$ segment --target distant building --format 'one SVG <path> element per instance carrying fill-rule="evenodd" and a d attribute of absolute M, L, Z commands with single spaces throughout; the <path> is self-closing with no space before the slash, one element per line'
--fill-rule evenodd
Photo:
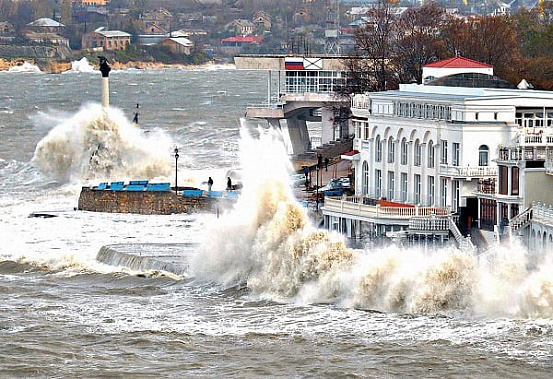
<path fill-rule="evenodd" d="M 106 6 L 109 1 L 110 0 L 75 0 L 75 4 L 76 3 L 80 4 L 81 7 L 102 6 Z"/>
<path fill-rule="evenodd" d="M 263 11 L 259 11 L 254 14 L 253 21 L 253 23 L 256 27 L 259 31 L 259 29 L 263 31 L 270 31 L 272 25 L 271 18 L 269 14 Z"/>
<path fill-rule="evenodd" d="M 143 27 L 142 31 L 147 34 L 165 34 L 171 30 L 171 24 L 173 19 L 173 15 L 167 9 L 161 8 L 156 10 L 150 11 L 145 13 L 143 17 Z"/>
<path fill-rule="evenodd" d="M 467 73 L 478 73 L 486 75 L 493 75 L 493 66 L 466 58 L 458 56 L 453 58 L 443 60 L 425 65 L 423 68 L 423 74 L 422 79 L 423 83 L 428 83 L 428 82 L 442 77 Z"/>
<path fill-rule="evenodd" d="M 67 39 L 58 34 L 64 33 L 65 25 L 49 18 L 42 18 L 28 24 L 26 29 L 22 33 L 28 40 L 35 44 L 48 45 L 56 45 L 69 47 L 69 43 Z"/>
<path fill-rule="evenodd" d="M 39 33 L 62 33 L 66 26 L 52 19 L 48 18 L 41 18 L 27 24 L 27 29 L 34 32 Z"/>
<path fill-rule="evenodd" d="M 159 45 L 167 47 L 175 54 L 189 55 L 194 45 L 193 42 L 188 39 L 183 37 L 177 38 L 168 38 L 160 42 Z"/>
<path fill-rule="evenodd" d="M 236 19 L 231 22 L 225 26 L 225 30 L 233 30 L 236 37 L 237 36 L 247 36 L 251 35 L 254 31 L 255 30 L 255 26 L 251 21 L 243 19 Z"/>
<path fill-rule="evenodd" d="M 4 22 L 0 22 L 0 42 L 7 43 L 8 43 L 12 42 L 15 37 L 15 29 L 11 23 L 5 21 Z"/>
<path fill-rule="evenodd" d="M 230 37 L 226 38 L 221 41 L 223 47 L 232 48 L 239 48 L 245 45 L 252 44 L 259 44 L 264 40 L 263 36 L 238 36 L 234 37 Z"/>
<path fill-rule="evenodd" d="M 84 34 L 82 38 L 82 49 L 95 49 L 100 48 L 104 50 L 120 50 L 125 49 L 127 45 L 131 43 L 131 34 L 121 31 L 112 31 L 96 30 L 96 31 Z"/>

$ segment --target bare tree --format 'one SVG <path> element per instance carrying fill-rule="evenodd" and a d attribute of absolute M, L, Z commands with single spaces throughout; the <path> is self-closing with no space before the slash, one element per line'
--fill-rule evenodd
<path fill-rule="evenodd" d="M 375 7 L 368 11 L 366 15 L 370 22 L 365 26 L 356 30 L 354 37 L 356 48 L 358 54 L 353 65 L 359 65 L 370 73 L 373 81 L 366 86 L 375 91 L 380 91 L 392 88 L 396 88 L 398 84 L 398 79 L 394 72 L 390 69 L 390 63 L 394 61 L 396 57 L 397 51 L 394 41 L 397 34 L 397 17 L 395 4 L 388 0 L 379 0 Z M 363 63 L 360 58 L 365 61 Z"/>
<path fill-rule="evenodd" d="M 396 47 L 397 51 L 395 65 L 401 82 L 409 82 L 414 81 L 421 84 L 422 78 L 422 70 L 423 66 L 439 59 L 443 54 L 443 43 L 440 37 L 440 32 L 446 22 L 445 10 L 432 4 L 417 8 L 412 8 L 404 12 L 400 17 L 397 29 Z"/>

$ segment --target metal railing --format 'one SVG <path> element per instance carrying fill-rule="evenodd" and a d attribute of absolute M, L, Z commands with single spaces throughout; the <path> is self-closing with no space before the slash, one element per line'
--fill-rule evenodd
<path fill-rule="evenodd" d="M 247 104 L 246 108 L 250 108 L 269 109 L 281 109 L 284 107 L 284 103 L 280 102 L 269 103 L 265 102 L 266 103 L 251 104 Z"/>

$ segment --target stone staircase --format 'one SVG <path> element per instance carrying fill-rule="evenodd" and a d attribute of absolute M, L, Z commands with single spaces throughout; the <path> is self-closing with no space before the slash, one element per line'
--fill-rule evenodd
<path fill-rule="evenodd" d="M 352 150 L 353 146 L 353 138 L 347 138 L 347 139 L 332 141 L 318 147 L 314 150 L 311 150 L 297 155 L 292 158 L 295 170 L 300 171 L 303 166 L 315 166 L 317 163 L 317 155 L 321 154 L 324 163 L 324 157 L 328 157 L 332 164 L 340 159 L 340 155 Z"/>
<path fill-rule="evenodd" d="M 533 211 L 533 207 L 529 207 L 511 219 L 509 224 L 511 233 L 512 233 L 529 225 L 532 219 Z"/>

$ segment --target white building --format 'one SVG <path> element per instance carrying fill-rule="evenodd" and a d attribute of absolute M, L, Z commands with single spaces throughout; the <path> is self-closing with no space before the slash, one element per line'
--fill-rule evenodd
<path fill-rule="evenodd" d="M 355 95 L 352 99 L 351 107 L 355 137 L 353 147 L 355 153 L 342 157 L 351 160 L 355 175 L 355 197 L 338 199 L 326 198 L 323 210 L 326 225 L 332 229 L 337 229 L 353 237 L 365 234 L 380 235 L 399 230 L 410 232 L 417 231 L 425 235 L 439 229 L 446 235 L 451 230 L 458 241 L 462 241 L 451 221 L 457 223 L 462 231 L 468 231 L 479 218 L 478 184 L 485 180 L 494 180 L 497 176 L 496 158 L 500 147 L 510 145 L 522 133 L 530 133 L 537 124 L 553 128 L 553 92 L 521 90 L 494 76 L 467 67 L 452 75 L 446 76 L 434 71 L 432 76 L 439 78 L 425 85 L 410 84 L 400 85 L 399 90 Z M 449 222 L 424 224 L 425 219 L 434 219 L 440 215 L 448 218 Z M 467 65 L 475 65 L 472 60 Z"/>
<path fill-rule="evenodd" d="M 476 73 L 487 75 L 493 75 L 493 66 L 486 64 L 462 57 L 458 56 L 456 57 L 432 63 L 424 66 L 423 71 L 422 79 L 425 84 L 431 81 L 442 77 L 467 73 L 471 74 Z"/>

